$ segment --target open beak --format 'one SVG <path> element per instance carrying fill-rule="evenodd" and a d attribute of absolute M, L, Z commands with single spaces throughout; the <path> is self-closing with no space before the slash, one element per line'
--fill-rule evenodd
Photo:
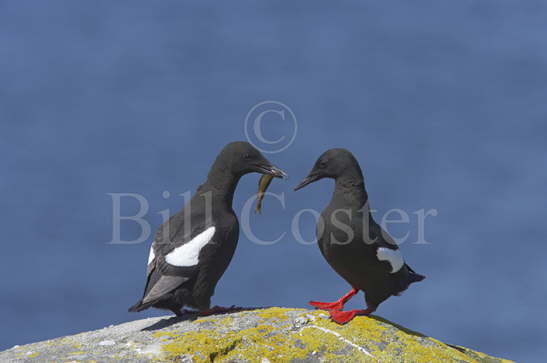
<path fill-rule="evenodd" d="M 294 189 L 294 191 L 301 189 L 309 184 L 314 182 L 320 179 L 320 177 L 316 174 L 310 174 L 299 183 Z"/>
<path fill-rule="evenodd" d="M 258 164 L 257 167 L 259 173 L 270 175 L 274 177 L 286 179 L 288 176 L 284 171 L 277 167 L 270 164 Z"/>

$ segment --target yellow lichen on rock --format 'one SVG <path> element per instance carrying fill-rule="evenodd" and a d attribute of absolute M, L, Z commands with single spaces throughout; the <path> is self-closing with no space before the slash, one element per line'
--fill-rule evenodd
<path fill-rule="evenodd" d="M 114 362 L 123 361 L 143 363 L 152 362 L 263 362 L 393 362 L 432 363 L 436 362 L 481 363 L 510 363 L 510 361 L 493 357 L 470 349 L 444 343 L 376 316 L 356 318 L 346 325 L 332 323 L 327 312 L 282 308 L 269 308 L 242 311 L 236 313 L 204 317 L 188 316 L 184 318 L 166 317 L 145 319 L 72 336 L 12 348 L 0 353 L 0 362 L 64 362 L 68 361 L 97 362 Z"/>
<path fill-rule="evenodd" d="M 256 315 L 263 318 L 267 319 L 271 319 L 273 318 L 281 320 L 286 320 L 288 319 L 287 312 L 294 310 L 292 309 L 283 308 L 277 307 L 271 307 L 273 308 L 264 309 L 260 309 L 256 311 Z"/>
<path fill-rule="evenodd" d="M 268 361 L 273 363 L 301 360 L 332 362 L 427 362 L 490 362 L 502 363 L 507 361 L 487 356 L 477 352 L 470 354 L 418 333 L 403 329 L 382 319 L 373 317 L 358 317 L 347 325 L 338 325 L 324 318 L 325 314 L 318 311 L 313 312 L 279 308 L 271 308 L 253 312 L 245 312 L 240 314 L 251 314 L 255 320 L 251 327 L 238 329 L 232 323 L 238 319 L 231 319 L 227 322 L 219 321 L 222 326 L 229 330 L 223 332 L 213 329 L 204 329 L 177 334 L 170 333 L 160 335 L 166 340 L 162 347 L 163 353 L 161 360 L 178 361 L 185 356 L 196 362 L 228 361 L 255 362 Z"/>

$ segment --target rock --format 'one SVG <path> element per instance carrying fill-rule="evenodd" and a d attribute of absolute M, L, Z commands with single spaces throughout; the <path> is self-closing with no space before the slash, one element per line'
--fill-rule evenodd
<path fill-rule="evenodd" d="M 209 362 L 213 361 L 236 362 L 399 362 L 452 362 L 507 363 L 511 361 L 493 357 L 467 348 L 447 344 L 400 326 L 376 316 L 358 317 L 348 324 L 341 327 L 325 318 L 325 312 L 283 308 L 269 308 L 252 310 L 230 314 L 202 317 L 191 316 L 186 318 L 166 317 L 144 319 L 81 334 L 15 347 L 0 353 L 0 362 Z"/>

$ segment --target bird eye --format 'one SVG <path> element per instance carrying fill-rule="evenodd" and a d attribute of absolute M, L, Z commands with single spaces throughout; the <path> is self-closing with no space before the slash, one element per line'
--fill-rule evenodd
<path fill-rule="evenodd" d="M 318 166 L 321 168 L 325 168 L 326 166 L 326 162 L 322 161 L 320 161 Z"/>

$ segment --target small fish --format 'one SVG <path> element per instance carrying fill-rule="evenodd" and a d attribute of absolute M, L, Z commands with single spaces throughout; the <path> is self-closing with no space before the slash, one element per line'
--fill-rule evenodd
<path fill-rule="evenodd" d="M 262 202 L 265 195 L 265 193 L 268 187 L 273 179 L 273 176 L 268 174 L 263 174 L 260 179 L 258 185 L 259 186 L 256 203 L 256 213 L 261 213 L 262 207 Z"/>

